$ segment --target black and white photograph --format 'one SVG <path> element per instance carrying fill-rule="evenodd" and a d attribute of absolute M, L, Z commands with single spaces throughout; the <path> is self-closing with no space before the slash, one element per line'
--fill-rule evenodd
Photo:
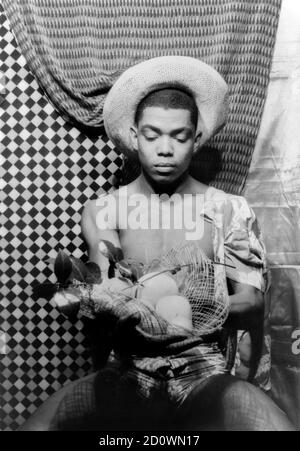
<path fill-rule="evenodd" d="M 137 448 L 147 446 L 201 448 L 201 432 L 224 431 L 300 431 L 300 0 L 0 0 L 0 182 L 1 186 L 0 409 L 0 431 L 15 432 L 55 431 L 96 433 L 96 447 Z"/>

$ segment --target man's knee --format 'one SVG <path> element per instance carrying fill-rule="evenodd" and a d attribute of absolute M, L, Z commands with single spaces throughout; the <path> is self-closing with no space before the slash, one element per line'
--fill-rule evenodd
<path fill-rule="evenodd" d="M 36 411 L 18 430 L 21 431 L 47 431 L 52 430 L 56 428 L 55 423 L 57 418 L 57 414 L 61 409 L 67 399 L 71 399 L 70 397 L 74 392 L 77 386 L 82 383 L 84 384 L 89 383 L 89 380 L 93 378 L 93 375 L 89 375 L 80 381 L 73 382 L 62 388 L 45 401 Z"/>
<path fill-rule="evenodd" d="M 25 422 L 17 431 L 49 431 L 51 427 L 51 424 L 58 408 L 63 399 L 71 387 L 69 386 L 61 389 L 45 401 Z"/>
<path fill-rule="evenodd" d="M 222 396 L 222 405 L 223 421 L 226 429 L 237 430 L 264 431 L 287 431 L 294 430 L 286 415 L 263 391 L 251 384 L 244 381 L 236 380 L 227 387 Z"/>
<path fill-rule="evenodd" d="M 253 402 L 259 401 L 260 393 L 258 389 L 254 386 L 247 382 L 240 380 L 236 380 L 232 382 L 228 386 L 224 391 L 222 397 L 222 401 L 232 406 L 236 406 L 245 405 L 247 406 Z"/>

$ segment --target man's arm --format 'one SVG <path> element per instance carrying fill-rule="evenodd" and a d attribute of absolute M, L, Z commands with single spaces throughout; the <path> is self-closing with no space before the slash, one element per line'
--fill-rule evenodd
<path fill-rule="evenodd" d="M 81 227 L 82 233 L 87 243 L 88 249 L 89 260 L 94 262 L 98 264 L 101 270 L 102 275 L 103 279 L 108 278 L 108 272 L 109 264 L 108 259 L 104 257 L 98 249 L 98 245 L 101 240 L 105 240 L 109 241 L 117 247 L 121 247 L 118 234 L 116 230 L 110 229 L 100 229 L 97 223 L 97 215 L 100 211 L 100 207 L 97 206 L 97 202 L 98 201 L 94 200 L 87 203 L 84 208 L 82 214 L 81 223 Z"/>
<path fill-rule="evenodd" d="M 99 241 L 104 239 L 111 242 L 116 246 L 120 247 L 119 239 L 116 230 L 101 230 L 97 225 L 97 214 L 100 208 L 95 200 L 87 203 L 84 208 L 82 213 L 81 224 L 82 233 L 87 243 L 88 249 L 89 260 L 98 264 L 101 270 L 102 279 L 108 278 L 109 261 L 101 253 L 98 248 Z M 114 326 L 112 319 L 108 317 L 99 317 L 95 320 L 90 320 L 84 317 L 82 319 L 84 326 L 84 333 L 88 340 L 91 350 L 94 369 L 96 370 L 105 366 L 112 348 L 112 333 Z"/>
<path fill-rule="evenodd" d="M 262 323 L 264 315 L 264 297 L 262 292 L 256 288 L 252 286 L 230 280 L 233 293 L 230 297 L 230 313 L 226 325 L 234 329 L 247 330 L 257 326 Z"/>

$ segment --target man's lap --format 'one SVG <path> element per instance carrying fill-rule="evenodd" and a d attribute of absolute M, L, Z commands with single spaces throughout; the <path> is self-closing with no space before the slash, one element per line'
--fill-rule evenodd
<path fill-rule="evenodd" d="M 150 399 L 141 398 L 137 393 L 135 385 L 126 383 L 123 387 L 119 378 L 120 374 L 112 368 L 111 367 L 90 375 L 63 389 L 52 397 L 21 430 L 157 430 L 218 430 L 222 429 L 237 430 L 293 430 L 284 413 L 261 391 L 255 387 L 230 375 L 222 375 L 212 376 L 195 387 L 181 406 L 176 406 L 168 399 L 162 385 L 160 390 Z"/>
<path fill-rule="evenodd" d="M 173 414 L 171 404 L 164 390 L 156 390 L 150 398 L 145 398 L 137 388 L 138 381 L 131 377 L 126 377 L 126 372 L 122 372 L 112 365 L 92 375 L 84 381 L 74 386 L 72 390 L 62 400 L 58 408 L 54 419 L 51 425 L 51 430 L 155 430 L 168 428 L 170 418 Z"/>

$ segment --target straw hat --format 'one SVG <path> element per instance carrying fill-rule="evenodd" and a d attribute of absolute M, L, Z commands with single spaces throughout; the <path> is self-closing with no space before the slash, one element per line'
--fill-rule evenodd
<path fill-rule="evenodd" d="M 199 143 L 199 148 L 225 125 L 228 112 L 228 88 L 226 83 L 219 73 L 209 65 L 197 59 L 181 56 L 166 56 L 151 59 L 136 65 L 125 71 L 116 82 L 109 92 L 104 105 L 104 124 L 108 136 L 120 152 L 132 156 L 137 153 L 132 146 L 130 136 L 130 128 L 135 125 L 135 115 L 139 104 L 149 94 L 157 90 L 167 88 L 175 88 L 184 90 L 194 97 L 199 113 L 197 135 L 203 133 Z"/>

